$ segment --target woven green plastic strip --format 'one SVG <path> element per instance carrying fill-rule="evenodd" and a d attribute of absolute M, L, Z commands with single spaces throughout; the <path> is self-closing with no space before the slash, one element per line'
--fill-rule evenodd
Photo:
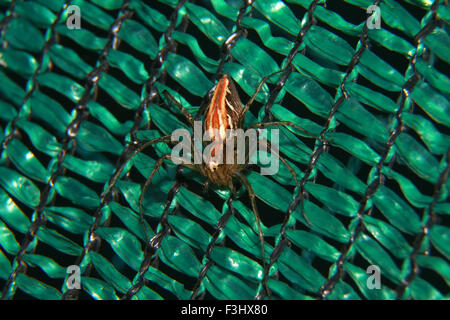
<path fill-rule="evenodd" d="M 130 0 L 0 0 L 0 132 L 1 143 L 0 185 L 0 296 L 4 299 L 187 299 L 191 298 L 242 299 L 265 298 L 282 299 L 448 299 L 450 282 L 449 168 L 450 162 L 450 80 L 443 70 L 448 67 L 450 47 L 448 29 L 450 10 L 445 1 L 346 0 L 342 1 L 304 0 L 215 0 L 203 1 L 169 0 L 148 1 Z M 264 274 L 258 229 L 247 191 L 233 196 L 227 188 L 211 187 L 208 193 L 201 192 L 206 178 L 186 169 L 180 173 L 175 165 L 165 161 L 145 195 L 143 204 L 148 236 L 159 238 L 159 247 L 145 249 L 146 235 L 139 216 L 139 198 L 143 186 L 160 156 L 171 153 L 168 145 L 161 142 L 134 156 L 135 145 L 189 126 L 162 93 L 166 89 L 193 115 L 219 75 L 227 72 L 237 84 L 243 103 L 251 97 L 262 77 L 281 70 L 263 86 L 246 118 L 246 126 L 269 119 L 290 121 L 321 138 L 313 139 L 297 129 L 280 129 L 279 149 L 297 174 L 299 189 L 285 165 L 273 176 L 263 176 L 255 168 L 244 171 L 256 195 L 264 232 L 266 262 L 270 267 L 268 286 L 272 295 L 265 295 L 262 284 Z M 68 266 L 80 267 L 80 290 L 67 287 Z M 367 7 L 376 6 L 381 14 L 381 28 L 369 29 Z M 378 267 L 381 287 L 372 288 L 368 266 Z M 74 15 L 78 7 L 82 25 L 74 30 L 66 24 Z"/>

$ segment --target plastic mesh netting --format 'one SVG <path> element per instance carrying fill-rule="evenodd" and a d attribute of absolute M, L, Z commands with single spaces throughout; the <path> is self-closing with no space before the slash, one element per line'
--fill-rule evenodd
<path fill-rule="evenodd" d="M 265 240 L 266 261 L 271 266 L 268 284 L 273 299 L 448 299 L 450 279 L 449 174 L 450 79 L 444 74 L 449 62 L 450 39 L 447 32 L 450 13 L 447 1 L 408 0 L 404 1 L 218 0 L 191 1 L 57 0 L 14 1 L 0 0 L 0 133 L 2 141 L 0 175 L 0 285 L 2 298 L 77 299 L 241 299 L 266 298 L 261 283 L 263 273 L 258 231 L 247 191 L 233 196 L 227 188 L 211 187 L 207 193 L 203 192 L 204 177 L 166 161 L 144 196 L 144 213 L 150 236 L 158 235 L 160 247 L 144 250 L 145 236 L 139 217 L 139 197 L 144 183 L 159 157 L 170 152 L 169 144 L 160 143 L 132 157 L 138 144 L 187 126 L 180 112 L 161 94 L 166 89 L 194 115 L 203 98 L 220 74 L 227 73 L 236 81 L 242 102 L 247 102 L 264 76 L 282 70 L 264 85 L 246 119 L 247 124 L 270 119 L 291 121 L 318 136 L 315 140 L 293 129 L 280 128 L 279 148 L 296 172 L 301 186 L 297 189 L 291 174 L 281 163 L 277 175 L 263 176 L 254 167 L 244 171 L 257 197 Z M 69 265 L 81 267 L 81 290 L 66 288 Z M 368 29 L 366 9 L 372 5 L 380 7 L 381 29 Z M 371 290 L 367 284 L 369 265 L 379 266 L 382 288 Z M 66 24 L 72 4 L 80 9 L 81 29 L 70 29 Z M 308 224 L 302 215 L 301 198 Z"/>

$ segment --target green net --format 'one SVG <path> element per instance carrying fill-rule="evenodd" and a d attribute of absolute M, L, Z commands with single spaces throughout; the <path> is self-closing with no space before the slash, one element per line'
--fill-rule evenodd
<path fill-rule="evenodd" d="M 160 246 L 144 251 L 145 235 L 139 216 L 139 195 L 159 156 L 170 153 L 169 145 L 162 143 L 132 157 L 137 144 L 187 126 L 178 110 L 160 94 L 166 89 L 193 114 L 220 73 L 228 73 L 235 80 L 243 102 L 248 100 L 263 77 L 282 69 L 263 86 L 246 120 L 249 124 L 266 119 L 289 120 L 319 137 L 314 140 L 294 130 L 280 129 L 279 149 L 297 173 L 299 189 L 285 166 L 275 176 L 264 176 L 252 169 L 244 171 L 256 195 L 264 233 L 267 264 L 271 266 L 268 284 L 273 299 L 448 299 L 450 279 L 449 170 L 450 82 L 444 71 L 449 62 L 450 40 L 447 32 L 450 13 L 447 1 L 407 0 L 403 1 L 219 0 L 190 1 L 58 0 L 13 1 L 0 0 L 0 133 L 2 141 L 0 175 L 0 283 L 2 298 L 186 299 L 193 298 L 239 299 L 266 298 L 261 283 L 263 272 L 257 226 L 246 191 L 234 197 L 226 188 L 211 187 L 208 193 L 201 191 L 206 178 L 166 161 L 145 195 L 143 205 L 148 232 L 160 240 Z M 78 265 L 81 273 L 81 290 L 66 287 L 69 265 Z M 375 4 L 381 14 L 381 28 L 368 28 L 366 9 Z M 381 287 L 373 289 L 368 283 L 371 264 L 379 268 Z M 80 8 L 81 28 L 70 29 L 65 23 L 73 17 L 72 4 Z"/>

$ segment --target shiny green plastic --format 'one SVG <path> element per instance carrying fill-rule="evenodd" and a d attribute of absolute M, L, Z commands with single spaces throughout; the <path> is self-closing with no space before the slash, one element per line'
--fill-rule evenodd
<path fill-rule="evenodd" d="M 206 179 L 185 167 L 182 184 L 173 193 L 177 166 L 165 160 L 142 199 L 144 226 L 138 209 L 142 188 L 160 156 L 172 151 L 166 143 L 159 143 L 132 157 L 126 144 L 152 140 L 182 128 L 192 131 L 175 105 L 162 94 L 166 90 L 194 116 L 202 99 L 214 85 L 219 66 L 233 78 L 244 104 L 253 94 L 262 78 L 284 68 L 293 47 L 298 45 L 289 67 L 291 72 L 274 98 L 281 74 L 270 77 L 261 89 L 245 119 L 245 128 L 264 119 L 267 101 L 275 121 L 289 121 L 306 130 L 280 128 L 279 149 L 302 183 L 299 189 L 283 162 L 275 176 L 264 176 L 257 170 L 243 171 L 253 189 L 261 216 L 266 264 L 270 264 L 271 253 L 276 253 L 268 282 L 273 299 L 316 300 L 322 286 L 339 270 L 347 276 L 338 279 L 327 299 L 447 299 L 450 285 L 450 226 L 445 225 L 450 214 L 448 168 L 450 141 L 450 80 L 444 70 L 450 61 L 449 8 L 439 0 L 434 11 L 439 22 L 422 39 L 415 38 L 433 19 L 433 0 L 380 1 L 381 29 L 367 30 L 367 49 L 360 40 L 372 0 L 345 0 L 343 4 L 362 14 L 358 19 L 333 11 L 324 0 L 258 0 L 244 10 L 239 31 L 236 24 L 243 0 L 185 1 L 172 21 L 169 13 L 176 9 L 179 0 L 51 0 L 17 1 L 10 11 L 10 0 L 0 0 L 0 139 L 0 293 L 10 300 L 16 296 L 60 300 L 67 291 L 67 267 L 80 259 L 81 290 L 93 299 L 116 300 L 139 287 L 130 299 L 142 300 L 167 298 L 190 299 L 192 284 L 201 279 L 196 294 L 219 299 L 252 299 L 259 293 L 264 275 L 258 225 L 244 187 L 233 199 L 234 214 L 216 235 L 219 219 L 229 211 L 230 190 L 211 185 L 207 193 L 201 192 Z M 65 23 L 69 13 L 65 3 L 81 8 L 81 28 L 70 30 Z M 367 286 L 369 264 L 378 266 L 382 275 L 382 288 L 373 290 Z M 307 194 L 286 220 L 285 240 L 281 235 L 281 225 L 293 200 L 302 190 Z M 166 230 L 157 248 L 148 248 L 146 261 L 145 241 Z M 411 5 L 422 8 L 420 19 L 408 11 Z M 323 141 L 328 146 L 315 158 L 311 157 Z M 228 51 L 224 44 L 236 31 L 237 35 Z M 307 11 L 315 1 L 312 26 Z M 281 252 L 273 252 L 281 240 L 287 244 Z M 381 183 L 373 193 L 371 187 L 382 173 Z M 407 281 L 416 263 L 420 271 Z M 125 160 L 123 171 L 117 174 L 117 164 Z M 401 119 L 401 134 L 394 133 Z M 172 192 L 173 200 L 167 204 L 167 194 Z M 406 283 L 400 298 L 397 289 Z M 410 88 L 414 73 L 419 77 Z M 402 58 L 405 66 L 395 65 Z"/>

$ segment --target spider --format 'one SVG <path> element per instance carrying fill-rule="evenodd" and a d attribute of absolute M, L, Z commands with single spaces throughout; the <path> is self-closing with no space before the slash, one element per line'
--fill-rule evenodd
<path fill-rule="evenodd" d="M 217 83 L 208 93 L 202 103 L 195 118 L 177 101 L 166 90 L 162 94 L 177 107 L 191 127 L 194 128 L 194 121 L 199 120 L 203 114 L 203 133 L 208 132 L 212 141 L 219 139 L 219 144 L 212 148 L 211 156 L 225 149 L 230 140 L 226 140 L 226 129 L 243 129 L 246 113 L 266 81 L 280 71 L 279 71 L 262 78 L 253 94 L 247 103 L 243 107 L 234 83 L 230 75 L 224 74 Z M 171 155 L 164 155 L 158 159 L 150 175 L 144 185 L 139 200 L 139 208 L 141 221 L 147 238 L 146 247 L 149 243 L 153 247 L 158 247 L 160 239 L 156 236 L 149 240 L 146 232 L 143 211 L 143 203 L 144 195 L 152 180 L 166 159 L 188 168 L 199 173 L 207 179 L 205 189 L 211 183 L 219 187 L 228 187 L 233 195 L 238 194 L 234 183 L 236 179 L 247 191 L 253 212 L 257 223 L 262 255 L 262 264 L 265 275 L 262 284 L 269 296 L 270 291 L 267 285 L 267 269 L 264 246 L 264 238 L 253 188 L 243 172 L 248 168 L 250 155 L 246 152 L 244 164 L 236 161 L 237 152 L 235 152 L 233 161 L 218 163 L 211 157 L 207 160 L 197 164 L 181 162 Z M 281 126 L 296 128 L 315 138 L 311 133 L 289 121 L 274 121 L 270 122 L 259 122 L 252 125 L 248 129 L 258 129 Z M 154 144 L 161 142 L 172 143 L 171 135 L 167 135 L 139 144 L 135 150 L 132 157 Z M 270 148 L 272 154 L 277 157 L 287 167 L 293 178 L 299 191 L 299 185 L 295 171 L 283 157 L 275 150 Z M 125 165 L 123 165 L 114 176 L 119 176 Z M 270 146 L 270 142 L 263 140 L 266 146 Z M 193 142 L 191 146 L 195 149 Z M 248 151 L 249 147 L 244 149 Z"/>

